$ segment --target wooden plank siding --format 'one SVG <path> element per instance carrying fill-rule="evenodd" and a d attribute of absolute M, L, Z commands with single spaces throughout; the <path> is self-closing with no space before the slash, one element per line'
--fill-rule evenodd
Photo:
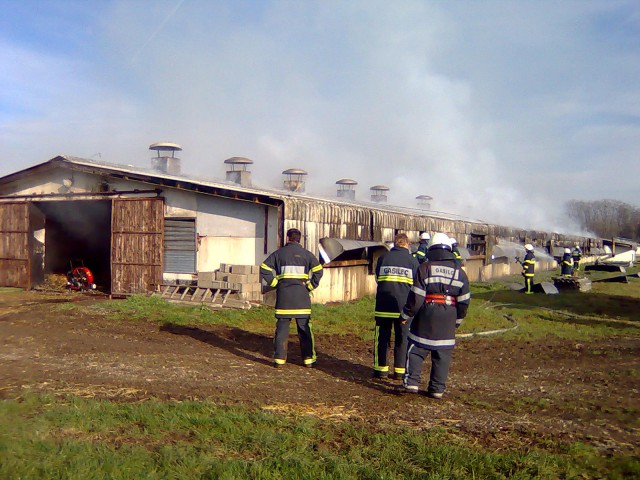
<path fill-rule="evenodd" d="M 162 282 L 164 203 L 162 198 L 149 198 L 145 199 L 114 199 L 112 209 L 111 270 L 112 294 L 146 293 L 152 291 Z"/>
<path fill-rule="evenodd" d="M 25 202 L 18 202 L 14 203 L 0 203 L 0 286 L 30 289 L 30 266 L 29 243 L 29 204 Z"/>

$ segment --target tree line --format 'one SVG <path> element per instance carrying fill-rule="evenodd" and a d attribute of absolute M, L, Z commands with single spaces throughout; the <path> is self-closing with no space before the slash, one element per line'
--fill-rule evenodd
<path fill-rule="evenodd" d="M 593 233 L 597 236 L 603 238 L 621 237 L 640 241 L 640 209 L 624 202 L 606 199 L 606 200 L 587 201 L 571 200 L 566 203 L 566 210 L 569 217 L 576 221 L 582 228 Z"/>

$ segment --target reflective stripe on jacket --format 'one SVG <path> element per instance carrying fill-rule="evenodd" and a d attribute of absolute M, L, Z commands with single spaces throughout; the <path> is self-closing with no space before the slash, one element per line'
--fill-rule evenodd
<path fill-rule="evenodd" d="M 375 310 L 374 314 L 376 318 L 399 318 L 399 314 L 406 301 L 410 289 L 413 283 L 419 267 L 419 262 L 411 254 L 406 247 L 394 247 L 378 259 L 375 272 L 376 276 L 377 286 Z"/>
<path fill-rule="evenodd" d="M 323 269 L 318 260 L 312 253 L 302 247 L 299 243 L 290 242 L 271 254 L 260 266 L 260 276 L 262 284 L 276 289 L 275 317 L 280 318 L 308 318 L 311 314 L 311 302 L 309 293 L 318 287 L 323 274 Z"/>
<path fill-rule="evenodd" d="M 464 270 L 456 266 L 455 257 L 452 253 L 446 250 L 429 251 L 429 261 L 421 265 L 400 317 L 406 320 L 413 319 L 411 325 L 408 338 L 413 342 L 424 348 L 431 349 L 449 349 L 455 346 L 455 329 L 466 315 L 471 297 L 468 278 Z M 445 300 L 447 296 L 455 299 L 455 305 L 448 305 Z M 428 298 L 442 298 L 442 302 L 424 301 Z"/>

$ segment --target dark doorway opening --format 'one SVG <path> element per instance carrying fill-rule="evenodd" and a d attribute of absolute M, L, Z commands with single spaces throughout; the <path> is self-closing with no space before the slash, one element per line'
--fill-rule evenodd
<path fill-rule="evenodd" d="M 111 284 L 111 217 L 112 205 L 110 200 L 74 200 L 68 201 L 33 202 L 35 206 L 41 211 L 45 218 L 44 227 L 44 274 L 66 274 L 70 269 L 72 261 L 76 267 L 82 262 L 93 274 L 98 291 L 109 291 Z"/>

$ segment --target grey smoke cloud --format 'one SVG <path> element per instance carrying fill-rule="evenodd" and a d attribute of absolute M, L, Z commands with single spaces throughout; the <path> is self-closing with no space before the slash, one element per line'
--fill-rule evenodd
<path fill-rule="evenodd" d="M 224 179 L 223 160 L 234 155 L 252 158 L 254 184 L 279 187 L 284 169 L 297 166 L 308 171 L 307 192 L 335 196 L 335 181 L 346 176 L 358 180 L 357 199 L 368 199 L 370 185 L 389 185 L 389 204 L 414 206 L 417 194 L 432 195 L 432 208 L 501 224 L 566 231 L 572 228 L 558 211 L 565 200 L 611 198 L 640 204 L 637 187 L 639 141 L 640 55 L 638 49 L 640 8 L 632 1 L 505 2 L 365 1 L 339 2 L 248 2 L 169 1 L 149 2 L 110 2 L 100 11 L 83 17 L 88 24 L 69 38 L 87 47 L 79 52 L 53 51 L 0 36 L 0 55 L 11 60 L 11 68 L 0 76 L 8 112 L 0 116 L 0 141 L 4 150 L 1 175 L 63 153 L 88 157 L 98 154 L 110 162 L 146 165 L 151 155 L 147 145 L 159 140 L 181 143 L 183 171 L 193 174 Z"/>

